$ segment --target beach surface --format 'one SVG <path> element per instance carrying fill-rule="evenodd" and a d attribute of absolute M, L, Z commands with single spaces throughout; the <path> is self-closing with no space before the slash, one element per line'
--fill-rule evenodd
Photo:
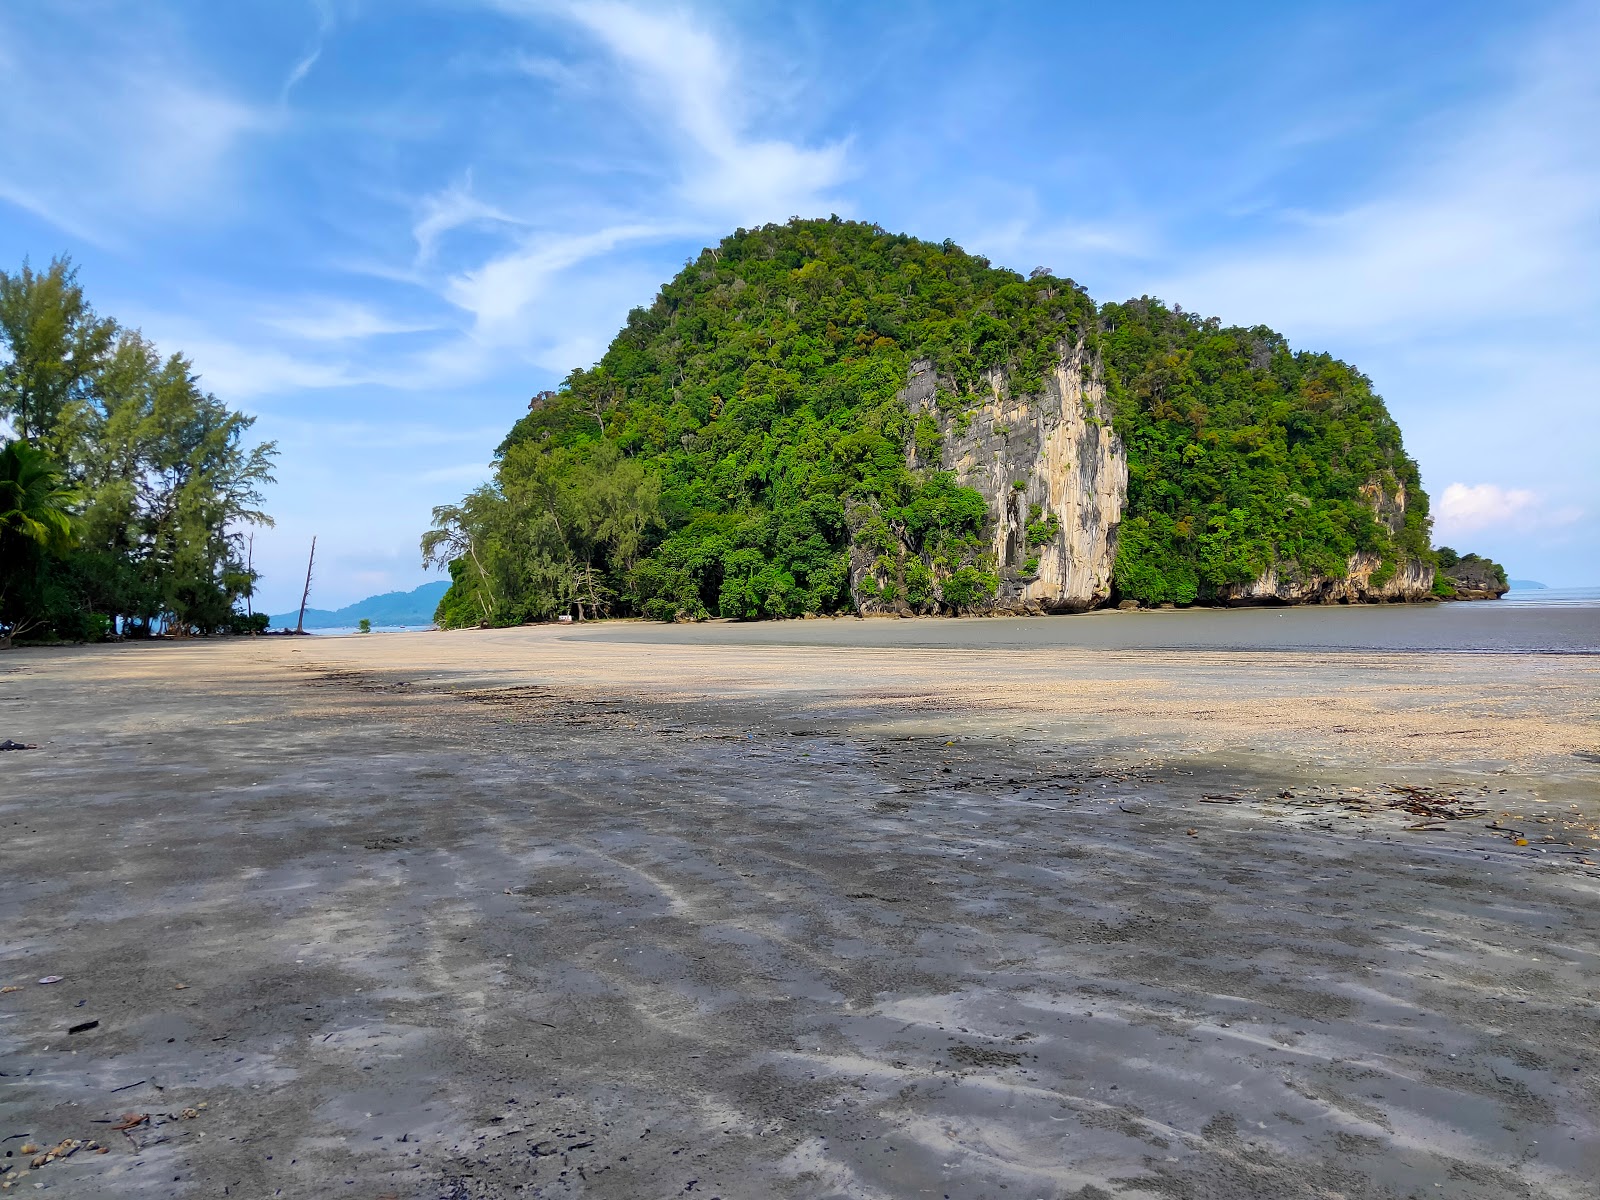
<path fill-rule="evenodd" d="M 2 1185 L 79 1197 L 723 1197 L 1205 1199 L 1594 1197 L 1600 1157 L 1600 664 L 1595 655 L 1028 645 L 873 644 L 868 623 L 805 622 L 770 640 L 638 624 L 22 650 L 0 655 L 0 735 L 38 748 L 0 753 L 0 993 Z M 70 1138 L 75 1152 L 28 1167 Z"/>

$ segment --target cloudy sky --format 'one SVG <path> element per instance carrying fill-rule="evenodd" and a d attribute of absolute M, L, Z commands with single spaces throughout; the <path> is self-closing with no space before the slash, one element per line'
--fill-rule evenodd
<path fill-rule="evenodd" d="M 1021 271 L 1045 264 L 1108 300 L 1149 293 L 1234 323 L 1274 325 L 1301 347 L 1331 350 L 1370 374 L 1399 420 L 1439 513 L 1437 540 L 1494 555 L 1516 575 L 1556 584 L 1600 584 L 1600 77 L 1600 12 L 1593 3 L 1153 3 L 675 5 L 544 0 L 146 0 L 54 0 L 0 11 L 0 264 L 70 253 L 97 308 L 192 356 L 211 391 L 254 414 L 283 451 L 269 505 L 279 524 L 256 539 L 265 608 L 290 607 L 310 535 L 320 535 L 319 605 L 423 582 L 416 545 L 431 510 L 482 480 L 493 448 L 532 394 L 596 359 L 622 319 L 701 247 L 737 226 L 833 212 L 968 248 Z"/>

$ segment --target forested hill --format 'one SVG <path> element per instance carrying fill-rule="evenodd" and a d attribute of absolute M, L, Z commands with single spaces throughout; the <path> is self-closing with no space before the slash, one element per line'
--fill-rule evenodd
<path fill-rule="evenodd" d="M 1053 559 L 1078 555 L 1065 462 L 1098 454 L 1107 467 L 1087 483 L 1115 506 L 1103 543 L 1107 577 L 1054 607 L 1085 607 L 1111 600 L 1185 603 L 1244 598 L 1412 598 L 1434 584 L 1427 500 L 1395 423 L 1363 374 L 1328 355 L 1294 350 L 1268 327 L 1231 328 L 1149 299 L 1099 306 L 1075 283 L 1041 268 L 1025 278 L 962 250 L 832 218 L 736 232 L 689 263 L 646 307 L 635 309 L 597 366 L 573 371 L 558 391 L 537 395 L 501 446 L 493 481 L 438 511 L 422 546 L 427 560 L 449 565 L 453 584 L 438 612 L 444 624 L 514 623 L 567 611 L 754 618 L 857 610 L 944 611 L 1053 607 L 1036 583 Z M 997 488 L 998 470 L 1019 475 Z"/>
<path fill-rule="evenodd" d="M 374 595 L 335 610 L 307 608 L 304 615 L 304 629 L 353 628 L 364 618 L 376 626 L 425 626 L 432 622 L 434 613 L 448 585 L 436 580 L 406 592 L 392 592 Z M 300 619 L 299 610 L 270 617 L 272 628 L 293 630 Z"/>

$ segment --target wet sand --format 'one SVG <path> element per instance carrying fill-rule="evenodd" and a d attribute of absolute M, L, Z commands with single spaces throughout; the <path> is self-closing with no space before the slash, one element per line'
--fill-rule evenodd
<path fill-rule="evenodd" d="M 1600 661 L 1584 656 L 703 645 L 639 626 L 14 651 L 0 658 L 0 733 L 40 747 L 0 755 L 3 904 L 0 1130 L 16 1178 L 22 1144 L 103 1143 L 22 1175 L 64 1196 L 639 1197 L 1592 1197 L 1600 1156 L 1600 712 Z"/>

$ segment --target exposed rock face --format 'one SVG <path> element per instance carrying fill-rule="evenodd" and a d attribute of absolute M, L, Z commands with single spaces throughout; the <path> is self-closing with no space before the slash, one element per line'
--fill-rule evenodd
<path fill-rule="evenodd" d="M 1103 382 L 1080 346 L 1062 346 L 1059 363 L 1039 395 L 1012 395 L 1002 371 L 989 375 L 989 397 L 979 405 L 945 413 L 938 404 L 940 382 L 930 362 L 915 361 L 904 397 L 912 416 L 932 415 L 944 437 L 939 462 L 919 461 L 915 448 L 908 450 L 909 466 L 952 470 L 960 484 L 977 490 L 988 503 L 999 586 L 995 598 L 972 609 L 994 613 L 1079 612 L 1109 601 L 1119 525 L 1127 500 L 1128 468 L 1125 446 L 1112 428 Z M 1432 599 L 1434 567 L 1411 560 L 1385 569 L 1381 555 L 1361 551 L 1351 556 L 1342 577 L 1299 571 L 1293 563 L 1279 564 L 1251 582 L 1220 587 L 1211 603 L 1233 605 L 1411 602 Z M 951 606 L 939 592 L 944 579 L 910 552 L 900 530 L 890 530 L 889 541 L 877 547 L 852 539 L 850 583 L 861 615 L 908 615 Z M 1403 485 L 1375 481 L 1362 490 L 1374 513 L 1394 533 L 1403 527 L 1408 496 Z M 894 575 L 903 581 L 911 570 L 931 573 L 933 601 L 914 603 L 896 588 L 885 563 L 897 564 Z M 849 513 L 853 533 L 878 515 L 877 508 L 862 504 Z"/>
<path fill-rule="evenodd" d="M 1431 598 L 1434 575 L 1433 567 L 1413 561 L 1400 565 L 1382 583 L 1373 583 L 1373 576 L 1381 570 L 1381 555 L 1363 552 L 1350 556 L 1345 577 L 1331 578 L 1318 574 L 1295 574 L 1291 569 L 1273 568 L 1249 584 L 1230 585 L 1219 589 L 1218 602 L 1230 605 L 1360 603 L 1421 601 Z"/>
<path fill-rule="evenodd" d="M 1383 573 L 1381 555 L 1360 551 L 1349 558 L 1344 577 L 1330 578 L 1317 573 L 1301 573 L 1291 564 L 1279 564 L 1248 584 L 1228 585 L 1218 589 L 1217 602 L 1229 605 L 1412 602 L 1431 600 L 1436 570 L 1430 565 L 1410 560 L 1397 564 L 1391 572 Z M 1374 481 L 1361 488 L 1363 497 L 1392 535 L 1403 528 L 1408 497 L 1404 485 Z"/>
<path fill-rule="evenodd" d="M 1002 583 L 989 610 L 1002 612 L 1083 611 L 1109 599 L 1117 529 L 1126 500 L 1128 474 L 1125 448 L 1112 430 L 1103 384 L 1079 347 L 1063 347 L 1058 368 L 1046 378 L 1043 392 L 1034 396 L 1011 396 L 1001 373 L 992 374 L 990 399 L 956 417 L 940 412 L 936 403 L 937 381 L 930 363 L 916 362 L 905 397 L 912 413 L 935 415 L 944 437 L 941 466 L 984 496 L 994 517 L 993 548 Z"/>
<path fill-rule="evenodd" d="M 1460 600 L 1480 600 L 1497 599 L 1509 590 L 1509 586 L 1492 562 L 1472 556 L 1459 561 L 1443 572 L 1454 588 L 1454 598 Z"/>

